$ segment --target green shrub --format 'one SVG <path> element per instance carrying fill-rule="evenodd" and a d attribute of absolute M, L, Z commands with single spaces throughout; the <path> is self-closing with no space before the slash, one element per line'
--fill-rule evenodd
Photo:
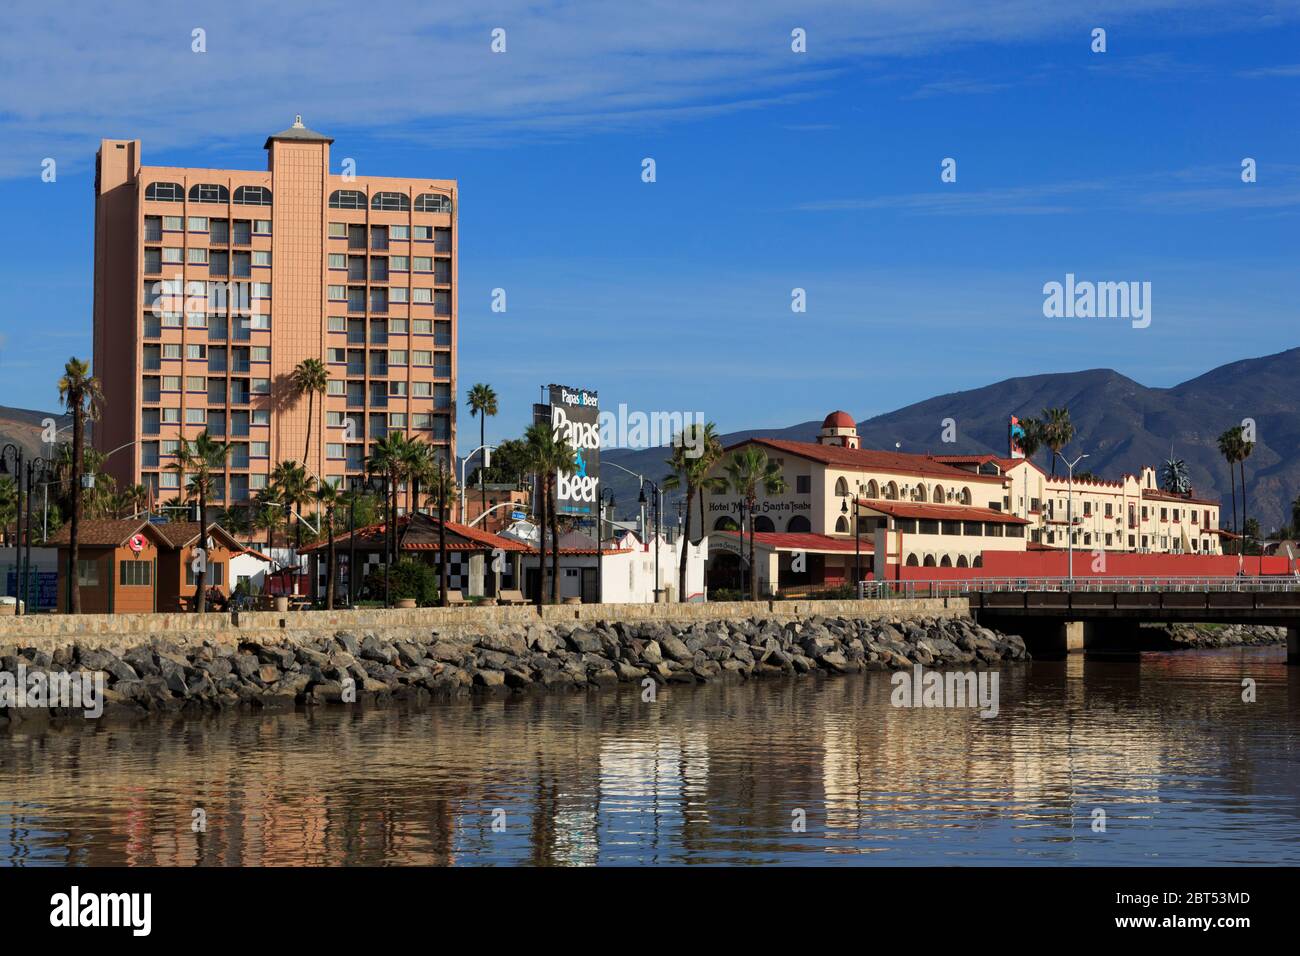
<path fill-rule="evenodd" d="M 389 583 L 389 594 L 392 601 L 413 598 L 419 606 L 435 606 L 439 600 L 438 577 L 436 569 L 421 562 L 403 559 L 391 567 Z M 380 566 L 368 574 L 365 583 L 369 595 L 382 600 L 385 590 L 384 566 Z"/>

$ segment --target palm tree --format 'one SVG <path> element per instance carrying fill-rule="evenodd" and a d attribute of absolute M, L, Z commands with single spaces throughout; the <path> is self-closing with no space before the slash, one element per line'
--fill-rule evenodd
<path fill-rule="evenodd" d="M 1020 425 L 1023 433 L 1020 441 L 1020 445 L 1026 459 L 1032 459 L 1041 447 L 1043 443 L 1043 424 L 1039 419 L 1031 418 L 1020 419 Z"/>
<path fill-rule="evenodd" d="M 78 579 L 79 559 L 79 537 L 82 506 L 81 499 L 81 474 L 83 461 L 85 425 L 86 420 L 96 420 L 103 405 L 103 394 L 99 380 L 90 375 L 89 363 L 71 356 L 65 365 L 64 375 L 59 380 L 58 391 L 65 408 L 73 416 L 72 457 L 72 503 L 70 529 L 70 565 L 68 579 L 70 587 L 71 613 L 79 614 L 81 610 L 80 592 Z"/>
<path fill-rule="evenodd" d="M 4 544 L 7 548 L 11 539 L 9 529 L 10 522 L 17 524 L 17 487 L 13 479 L 3 475 L 0 479 L 0 538 L 4 540 Z"/>
<path fill-rule="evenodd" d="M 1073 439 L 1075 430 L 1067 407 L 1057 407 L 1045 408 L 1042 413 L 1042 422 L 1039 428 L 1042 443 L 1047 445 L 1052 450 L 1052 467 L 1051 474 L 1055 477 L 1056 461 L 1059 451 Z"/>
<path fill-rule="evenodd" d="M 330 374 L 327 368 L 318 358 L 308 358 L 301 361 L 294 369 L 290 377 L 290 383 L 295 395 L 300 398 L 304 393 L 308 396 L 309 407 L 305 447 L 303 458 L 304 464 L 309 461 L 312 427 L 314 420 L 314 401 L 317 394 L 325 395 Z"/>
<path fill-rule="evenodd" d="M 1293 536 L 1300 537 L 1300 495 L 1297 495 L 1291 504 L 1292 518 L 1291 524 Z"/>
<path fill-rule="evenodd" d="M 341 498 L 335 485 L 327 481 L 318 484 L 313 496 L 316 503 L 318 516 L 323 512 L 325 525 L 327 530 L 327 565 L 326 610 L 334 610 L 336 570 L 336 559 L 334 529 L 334 510 Z"/>
<path fill-rule="evenodd" d="M 714 423 L 692 424 L 674 438 L 672 455 L 665 463 L 674 470 L 661 482 L 666 490 L 685 489 L 685 523 L 679 565 L 678 597 L 681 602 L 687 601 L 688 546 L 691 542 L 692 521 L 691 507 L 697 491 L 701 490 L 710 470 L 723 453 Z M 701 509 L 701 537 L 703 532 L 704 514 Z"/>
<path fill-rule="evenodd" d="M 260 490 L 253 499 L 250 529 L 266 530 L 268 537 L 268 547 L 274 547 L 276 534 L 285 524 L 284 504 L 275 487 L 269 486 Z"/>
<path fill-rule="evenodd" d="M 485 446 L 485 429 L 486 417 L 498 414 L 497 395 L 490 385 L 483 383 L 477 383 L 468 391 L 468 402 L 472 416 L 480 418 L 480 446 Z M 481 513 L 487 511 L 484 468 L 480 467 L 479 472 L 479 482 L 481 493 Z M 466 516 L 461 514 L 461 520 L 466 522 Z"/>
<path fill-rule="evenodd" d="M 539 483 L 542 494 L 542 520 L 540 524 L 540 543 L 539 556 L 540 570 L 538 591 L 534 602 L 540 607 L 545 586 L 546 533 L 548 518 L 552 542 L 552 603 L 559 603 L 561 590 L 559 574 L 560 568 L 558 540 L 558 523 L 555 504 L 555 489 L 558 473 L 573 471 L 576 452 L 566 439 L 556 437 L 549 423 L 537 423 L 526 429 L 525 439 L 529 447 L 532 467 L 540 477 Z"/>
<path fill-rule="evenodd" d="M 407 504 L 409 512 L 418 512 L 420 508 L 420 485 L 430 481 L 437 468 L 433 458 L 433 448 L 425 442 L 414 439 L 409 439 L 404 435 L 396 435 L 399 441 L 395 442 L 402 476 L 407 484 Z"/>
<path fill-rule="evenodd" d="M 195 579 L 196 593 L 196 608 L 199 613 L 206 613 L 206 533 L 208 526 L 208 501 L 212 495 L 215 473 L 224 469 L 230 450 L 228 445 L 211 437 L 205 428 L 192 441 L 182 437 L 179 441 L 175 462 L 167 467 L 177 473 L 184 488 L 187 501 L 197 500 L 199 509 L 199 548 L 205 552 Z M 188 483 L 184 482 L 187 473 L 190 477 Z"/>
<path fill-rule="evenodd" d="M 271 484 L 286 507 L 294 513 L 294 530 L 295 552 L 301 550 L 302 532 L 302 508 L 314 498 L 315 479 L 310 476 L 303 465 L 287 460 L 279 463 L 271 473 Z"/>
<path fill-rule="evenodd" d="M 425 479 L 430 499 L 436 504 L 439 524 L 439 553 L 440 605 L 444 607 L 449 605 L 448 590 L 448 566 L 446 546 L 446 529 L 449 502 L 454 499 L 456 488 L 454 475 L 442 454 L 431 455 L 426 458 L 427 473 Z"/>
<path fill-rule="evenodd" d="M 393 563 L 396 550 L 397 486 L 403 472 L 407 441 L 401 433 L 391 433 L 373 442 L 371 452 L 366 461 L 366 471 L 373 475 L 382 475 L 385 479 L 384 519 L 386 531 L 385 567 Z"/>
<path fill-rule="evenodd" d="M 1233 519 L 1232 530 L 1236 531 L 1238 526 L 1236 521 L 1237 509 L 1237 502 L 1234 465 L 1239 459 L 1242 436 L 1241 425 L 1224 431 L 1218 438 L 1217 442 L 1219 451 L 1229 466 L 1229 470 L 1231 486 Z"/>
<path fill-rule="evenodd" d="M 1190 479 L 1185 461 L 1181 459 L 1175 459 L 1171 457 L 1164 463 L 1161 473 L 1161 486 L 1170 493 L 1184 495 L 1190 492 Z"/>
<path fill-rule="evenodd" d="M 754 539 L 753 516 L 760 486 L 766 495 L 782 494 L 786 489 L 786 483 L 781 472 L 781 467 L 775 461 L 771 461 L 762 449 L 754 445 L 749 445 L 742 450 L 734 452 L 724 467 L 730 491 L 744 501 L 749 527 L 749 562 L 751 599 L 758 601 L 758 585 L 754 567 Z"/>

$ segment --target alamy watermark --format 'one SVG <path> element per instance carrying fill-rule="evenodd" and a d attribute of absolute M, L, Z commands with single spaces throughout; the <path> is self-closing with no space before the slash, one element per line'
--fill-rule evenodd
<path fill-rule="evenodd" d="M 1042 308 L 1044 316 L 1048 318 L 1107 318 L 1130 319 L 1133 328 L 1147 328 L 1152 322 L 1152 284 L 1148 281 L 1095 282 L 1087 280 L 1077 281 L 1073 273 L 1066 273 L 1065 282 L 1050 281 L 1043 285 L 1044 302 Z"/>
<path fill-rule="evenodd" d="M 705 416 L 703 412 L 673 411 L 629 411 L 626 403 L 619 403 L 617 411 L 601 410 L 598 419 L 601 448 L 624 448 L 641 449 L 660 446 L 685 445 L 689 458 L 698 458 L 703 452 Z"/>
<path fill-rule="evenodd" d="M 102 715 L 104 698 L 104 672 L 30 671 L 20 662 L 16 672 L 0 671 L 0 708 L 22 708 L 45 709 L 55 708 L 82 709 L 87 719 L 96 719 Z"/>
<path fill-rule="evenodd" d="M 999 711 L 999 675 L 997 671 L 927 671 L 919 664 L 915 664 L 911 674 L 901 671 L 894 673 L 890 679 L 895 688 L 891 694 L 891 704 L 895 707 L 924 708 L 980 708 L 979 716 L 986 719 L 996 717 Z"/>

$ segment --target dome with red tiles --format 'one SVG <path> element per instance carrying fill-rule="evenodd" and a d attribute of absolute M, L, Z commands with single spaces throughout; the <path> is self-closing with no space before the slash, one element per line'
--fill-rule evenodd
<path fill-rule="evenodd" d="M 840 409 L 829 414 L 823 422 L 822 429 L 839 428 L 845 428 L 856 429 L 856 424 L 852 416 Z"/>

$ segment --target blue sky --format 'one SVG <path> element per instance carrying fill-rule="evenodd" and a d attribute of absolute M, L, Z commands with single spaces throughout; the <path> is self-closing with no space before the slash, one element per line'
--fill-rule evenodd
<path fill-rule="evenodd" d="M 684 4 L 343 4 L 288 1 L 145 13 L 138 4 L 17 4 L 0 44 L 0 158 L 0 281 L 9 292 L 0 319 L 0 404 L 52 409 L 63 360 L 90 354 L 94 153 L 100 137 L 140 137 L 145 164 L 264 168 L 263 138 L 302 113 L 308 126 L 335 136 L 332 159 L 355 158 L 359 172 L 460 180 L 460 391 L 487 380 L 502 398 L 489 438 L 518 435 L 544 382 L 598 388 L 604 408 L 701 412 L 724 430 L 794 424 L 842 406 L 860 419 L 935 395 L 1023 374 L 1110 366 L 1148 385 L 1173 385 L 1218 364 L 1300 345 L 1294 284 L 1300 205 L 1300 9 L 1295 4 L 1235 2 L 800 4 L 748 3 Z M 1152 282 L 1152 325 L 1140 330 L 1121 320 L 1043 318 L 1043 285 L 1070 272 L 1085 280 Z M 1091 53 L 1091 28 L 1106 28 L 1107 52 Z M 806 29 L 808 53 L 791 52 L 790 30 Z M 1241 183 L 1242 158 L 1257 160 L 1258 182 Z M 490 311 L 491 289 L 507 290 L 508 312 Z M 940 182 L 940 161 L 957 160 L 957 182 Z M 806 289 L 807 312 L 791 312 L 791 289 Z M 506 53 L 489 51 L 494 27 L 506 29 Z M 57 159 L 57 182 L 40 180 L 44 157 Z M 191 52 L 193 28 L 206 30 L 207 53 Z M 657 182 L 641 182 L 642 158 L 655 159 Z"/>

